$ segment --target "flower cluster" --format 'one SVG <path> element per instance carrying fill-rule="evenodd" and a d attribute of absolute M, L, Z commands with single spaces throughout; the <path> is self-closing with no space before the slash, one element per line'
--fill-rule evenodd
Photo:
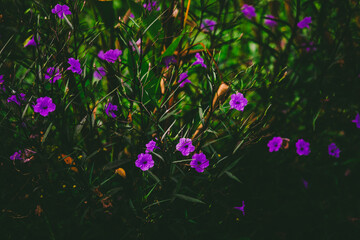
<path fill-rule="evenodd" d="M 200 29 L 204 31 L 205 32 L 214 31 L 216 25 L 216 21 L 208 19 L 204 19 L 202 23 L 201 24 Z"/>
<path fill-rule="evenodd" d="M 27 96 L 23 93 L 20 93 L 19 96 L 14 95 L 11 95 L 7 100 L 8 103 L 13 102 L 20 106 L 21 104 L 20 100 L 21 101 L 23 102 L 26 101 L 25 96 Z M 18 98 L 19 97 L 19 100 Z"/>
<path fill-rule="evenodd" d="M 46 72 L 45 77 L 46 80 L 49 80 L 50 83 L 54 83 L 58 80 L 62 78 L 62 75 L 60 73 L 58 68 L 57 67 L 56 72 L 54 67 L 49 67 Z"/>
<path fill-rule="evenodd" d="M 256 17 L 255 8 L 251 5 L 244 4 L 241 10 L 245 17 L 249 19 L 255 18 Z"/>

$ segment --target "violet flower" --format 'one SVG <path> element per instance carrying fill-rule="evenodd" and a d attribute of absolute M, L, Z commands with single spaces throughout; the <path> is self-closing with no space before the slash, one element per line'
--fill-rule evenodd
<path fill-rule="evenodd" d="M 70 65 L 71 66 L 67 68 L 67 70 L 71 70 L 74 73 L 76 73 L 80 75 L 82 72 L 81 65 L 79 61 L 80 60 L 77 60 L 73 58 L 69 58 L 68 61 L 68 62 Z"/>
<path fill-rule="evenodd" d="M 269 141 L 267 145 L 269 148 L 269 152 L 278 151 L 280 150 L 278 149 L 280 149 L 282 145 L 282 141 L 283 141 L 281 137 L 273 137 L 273 139 Z"/>
<path fill-rule="evenodd" d="M 196 65 L 200 64 L 202 67 L 206 68 L 208 67 L 204 64 L 204 60 L 201 56 L 200 53 L 196 53 L 195 55 L 196 61 L 191 65 Z"/>
<path fill-rule="evenodd" d="M 156 142 L 152 140 L 150 142 L 146 144 L 146 149 L 145 153 L 153 152 L 155 149 L 160 149 L 157 145 L 156 147 Z"/>
<path fill-rule="evenodd" d="M 107 115 L 112 117 L 115 118 L 117 117 L 114 113 L 113 111 L 118 111 L 118 109 L 117 105 L 112 104 L 109 102 L 106 106 L 106 107 L 105 111 Z"/>
<path fill-rule="evenodd" d="M 187 71 L 185 72 L 180 74 L 179 79 L 179 81 L 177 81 L 181 84 L 179 85 L 181 89 L 182 88 L 183 88 L 186 83 L 191 83 L 191 82 L 188 78 L 188 76 Z"/>
<path fill-rule="evenodd" d="M 34 38 L 34 34 L 33 36 L 24 46 L 24 47 L 33 46 L 37 46 L 38 45 L 35 40 Z M 37 40 L 38 44 L 40 40 L 40 36 L 38 36 L 38 42 Z"/>
<path fill-rule="evenodd" d="M 309 155 L 311 151 L 310 150 L 310 143 L 303 140 L 304 139 L 299 139 L 296 143 L 296 147 L 298 155 L 302 156 L 303 155 Z"/>
<path fill-rule="evenodd" d="M 70 11 L 68 6 L 64 4 L 64 5 L 57 4 L 51 11 L 53 14 L 57 14 L 60 19 L 63 19 L 64 17 L 64 15 L 71 15 L 71 11 Z"/>
<path fill-rule="evenodd" d="M 163 62 L 166 66 L 167 69 L 170 65 L 170 64 L 175 63 L 177 63 L 177 61 L 174 56 L 167 56 L 163 58 Z"/>
<path fill-rule="evenodd" d="M 94 72 L 93 77 L 96 79 L 101 80 L 103 76 L 107 75 L 106 74 L 106 72 L 104 68 L 102 67 L 98 67 Z"/>
<path fill-rule="evenodd" d="M 335 156 L 333 157 L 339 158 L 340 150 L 336 145 L 335 143 L 330 143 L 332 144 L 328 145 L 328 154 L 331 156 Z"/>
<path fill-rule="evenodd" d="M 147 153 L 141 153 L 140 155 L 139 153 L 137 160 L 135 162 L 135 166 L 139 168 L 143 171 L 147 171 L 148 170 L 154 166 L 154 162 L 152 158 L 152 155 Z"/>
<path fill-rule="evenodd" d="M 10 96 L 7 100 L 8 103 L 13 102 L 20 106 L 21 105 L 20 101 L 26 101 L 25 96 L 27 96 L 23 93 L 20 93 L 19 100 L 16 95 L 14 95 Z"/>
<path fill-rule="evenodd" d="M 51 112 L 55 111 L 56 107 L 57 106 L 53 103 L 51 98 L 46 96 L 47 97 L 41 97 L 36 100 L 36 105 L 32 106 L 34 107 L 34 112 L 37 112 L 44 117 L 48 116 L 49 112 Z"/>
<path fill-rule="evenodd" d="M 156 9 L 157 12 L 158 11 L 160 10 L 160 7 L 158 7 L 156 8 L 157 4 L 157 2 L 155 1 L 148 1 L 147 5 L 145 2 L 143 5 L 144 8 L 148 11 L 152 11 L 154 9 Z"/>
<path fill-rule="evenodd" d="M 49 80 L 50 83 L 54 83 L 58 80 L 62 78 L 62 75 L 60 73 L 58 67 L 55 72 L 55 67 L 49 67 L 46 72 L 45 77 L 46 80 Z"/>
<path fill-rule="evenodd" d="M 241 211 L 242 211 L 243 215 L 245 215 L 244 209 L 245 205 L 243 200 L 242 202 L 242 206 L 240 207 L 235 207 L 233 208 Z"/>
<path fill-rule="evenodd" d="M 309 27 L 310 29 L 309 24 L 312 23 L 311 17 L 305 17 L 304 19 L 298 22 L 297 26 L 301 29 L 305 28 L 305 27 L 309 29 Z"/>
<path fill-rule="evenodd" d="M 195 169 L 195 170 L 200 173 L 205 171 L 203 170 L 209 166 L 209 160 L 206 159 L 206 155 L 204 153 L 200 153 L 198 154 L 194 154 L 192 158 L 193 159 L 190 163 L 190 166 Z"/>
<path fill-rule="evenodd" d="M 244 107 L 246 106 L 248 102 L 246 98 L 244 97 L 242 93 L 236 93 L 238 94 L 233 94 L 231 95 L 231 99 L 229 103 L 230 105 L 230 109 L 234 109 L 233 108 L 239 111 L 244 111 Z"/>
<path fill-rule="evenodd" d="M 246 18 L 251 19 L 255 17 L 256 17 L 255 8 L 251 5 L 244 4 L 241 11 L 242 11 L 242 12 Z"/>
<path fill-rule="evenodd" d="M 302 179 L 303 184 L 305 189 L 309 188 L 308 187 L 308 182 L 304 179 Z"/>
<path fill-rule="evenodd" d="M 275 17 L 271 15 L 266 15 L 265 17 L 267 18 L 264 20 L 264 24 L 272 28 L 278 25 L 278 23 L 272 19 L 275 19 Z"/>
<path fill-rule="evenodd" d="M 189 138 L 181 138 L 176 146 L 176 150 L 180 151 L 181 152 L 183 156 L 187 156 L 192 152 L 196 149 L 195 148 L 192 144 L 192 140 Z"/>
<path fill-rule="evenodd" d="M 10 156 L 10 160 L 14 161 L 15 160 L 20 160 L 21 158 L 21 150 L 19 150 L 19 151 L 14 153 L 14 154 Z"/>
<path fill-rule="evenodd" d="M 216 21 L 208 19 L 204 19 L 200 26 L 200 29 L 206 32 L 213 31 L 214 31 L 216 23 Z"/>
<path fill-rule="evenodd" d="M 354 123 L 355 123 L 357 128 L 360 128 L 360 115 L 358 112 L 357 115 L 356 115 L 354 120 L 351 121 Z"/>
<path fill-rule="evenodd" d="M 0 90 L 4 91 L 5 93 L 5 87 L 3 83 L 4 83 L 4 75 L 0 75 Z"/>
<path fill-rule="evenodd" d="M 104 53 L 102 50 L 98 53 L 98 57 L 101 59 L 111 63 L 115 63 L 115 61 L 117 61 L 119 57 L 122 53 L 122 51 L 117 49 L 111 50 L 113 49 L 111 49 Z"/>

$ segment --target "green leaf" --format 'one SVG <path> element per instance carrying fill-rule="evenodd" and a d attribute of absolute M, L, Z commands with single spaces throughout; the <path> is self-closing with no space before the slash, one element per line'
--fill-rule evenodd
<path fill-rule="evenodd" d="M 172 56 L 173 55 L 181 40 L 183 36 L 182 35 L 178 37 L 173 41 L 162 55 L 163 58 L 168 56 Z"/>
<path fill-rule="evenodd" d="M 205 204 L 204 202 L 196 198 L 195 198 L 181 194 L 175 194 L 175 197 L 177 197 L 184 200 L 191 202 Z"/>
<path fill-rule="evenodd" d="M 232 179 L 240 183 L 242 183 L 242 181 L 235 176 L 235 175 L 228 171 L 224 171 L 226 172 L 224 173 Z"/>
<path fill-rule="evenodd" d="M 51 122 L 47 129 L 43 137 L 41 144 L 45 144 L 44 143 L 50 131 L 53 124 Z"/>
<path fill-rule="evenodd" d="M 143 7 L 136 3 L 132 0 L 127 0 L 127 2 L 130 8 L 132 13 L 134 14 L 135 18 L 141 17 L 143 15 L 144 9 Z"/>

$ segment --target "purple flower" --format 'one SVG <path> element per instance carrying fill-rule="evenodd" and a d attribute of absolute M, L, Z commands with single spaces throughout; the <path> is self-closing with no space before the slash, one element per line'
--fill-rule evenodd
<path fill-rule="evenodd" d="M 69 69 L 68 67 L 67 70 L 71 70 L 74 73 L 76 73 L 80 75 L 82 72 L 81 65 L 79 61 L 80 60 L 77 60 L 73 58 L 69 58 L 68 61 L 68 62 L 70 65 Z"/>
<path fill-rule="evenodd" d="M 111 49 L 104 53 L 102 50 L 98 53 L 98 56 L 99 58 L 108 62 L 113 63 L 118 60 L 119 56 L 123 53 L 121 52 L 123 51 L 116 49 L 113 50 Z"/>
<path fill-rule="evenodd" d="M 309 44 L 304 43 L 303 42 L 302 47 L 304 47 L 306 51 L 306 52 L 315 51 L 318 49 L 314 46 L 314 42 L 312 41 L 308 43 Z"/>
<path fill-rule="evenodd" d="M 242 211 L 243 215 L 245 215 L 244 209 L 245 205 L 243 200 L 242 202 L 242 206 L 240 207 L 235 207 L 233 208 L 241 211 Z"/>
<path fill-rule="evenodd" d="M 188 78 L 188 76 L 187 71 L 185 72 L 180 74 L 179 79 L 179 81 L 177 81 L 181 84 L 180 85 L 179 84 L 180 88 L 185 87 L 183 86 L 187 83 L 191 83 L 191 82 Z"/>
<path fill-rule="evenodd" d="M 309 188 L 308 187 L 308 182 L 304 179 L 302 179 L 303 184 L 305 189 Z"/>
<path fill-rule="evenodd" d="M 204 153 L 200 153 L 198 154 L 194 154 L 192 158 L 193 159 L 190 163 L 190 166 L 195 169 L 195 170 L 200 173 L 205 171 L 203 170 L 209 166 L 209 160 L 206 159 L 206 155 Z"/>
<path fill-rule="evenodd" d="M 192 140 L 188 138 L 181 138 L 176 146 L 176 149 L 181 152 L 183 156 L 187 156 L 192 152 L 196 149 L 195 148 L 192 144 Z"/>
<path fill-rule="evenodd" d="M 13 102 L 20 106 L 21 104 L 16 95 L 14 95 L 10 96 L 7 100 L 8 103 Z M 20 93 L 20 95 L 19 99 L 22 101 L 26 101 L 25 96 L 27 96 L 23 93 Z"/>
<path fill-rule="evenodd" d="M 148 170 L 154 166 L 154 162 L 152 158 L 152 155 L 147 153 L 142 153 L 138 155 L 138 159 L 135 162 L 135 166 L 139 168 L 143 171 L 147 171 Z"/>
<path fill-rule="evenodd" d="M 196 53 L 195 55 L 196 61 L 191 65 L 196 65 L 200 64 L 202 67 L 207 68 L 207 67 L 204 63 L 204 61 L 200 54 L 201 53 Z"/>
<path fill-rule="evenodd" d="M 36 103 L 37 104 L 33 106 L 34 108 L 34 112 L 36 112 L 41 113 L 39 114 L 45 117 L 48 116 L 49 112 L 51 112 L 55 111 L 56 107 L 57 106 L 53 103 L 51 98 L 46 96 L 47 97 L 41 97 L 37 99 Z"/>
<path fill-rule="evenodd" d="M 24 46 L 24 47 L 33 46 L 37 46 L 38 45 L 35 40 L 34 37 L 34 35 Z M 38 44 L 40 40 L 40 36 L 38 36 L 38 42 L 37 40 Z"/>
<path fill-rule="evenodd" d="M 244 4 L 241 11 L 242 11 L 242 12 L 245 16 L 246 18 L 251 19 L 255 17 L 256 17 L 255 8 L 251 5 Z"/>
<path fill-rule="evenodd" d="M 166 66 L 168 68 L 171 63 L 177 63 L 177 62 L 174 56 L 168 56 L 163 58 L 163 62 Z"/>
<path fill-rule="evenodd" d="M 310 151 L 310 143 L 303 140 L 304 139 L 299 139 L 296 143 L 296 148 L 297 153 L 301 156 L 302 155 L 310 155 L 308 154 L 312 151 Z"/>
<path fill-rule="evenodd" d="M 332 144 L 328 145 L 328 152 L 330 156 L 335 156 L 333 157 L 339 158 L 340 150 L 336 145 L 335 143 L 330 143 Z"/>
<path fill-rule="evenodd" d="M 309 24 L 312 23 L 311 17 L 305 17 L 304 19 L 299 22 L 298 22 L 297 26 L 301 29 L 305 28 L 305 27 L 309 29 L 309 27 L 310 29 Z"/>
<path fill-rule="evenodd" d="M 53 67 L 49 67 L 46 72 L 45 77 L 45 79 L 49 80 L 50 83 L 54 83 L 58 80 L 62 78 L 62 75 L 60 73 L 58 68 L 57 68 L 55 73 L 55 68 Z"/>
<path fill-rule="evenodd" d="M 106 72 L 104 68 L 102 67 L 98 67 L 94 72 L 93 77 L 99 80 L 101 80 L 103 76 L 107 75 L 106 74 Z"/>
<path fill-rule="evenodd" d="M 246 106 L 248 102 L 246 98 L 244 97 L 242 93 L 236 93 L 238 94 L 233 94 L 231 95 L 231 99 L 229 103 L 231 107 L 229 108 L 232 109 L 234 108 L 239 111 L 244 111 L 244 107 Z"/>
<path fill-rule="evenodd" d="M 14 160 L 12 161 L 16 160 L 20 160 L 21 158 L 21 150 L 19 150 L 19 151 L 14 153 L 14 154 L 10 156 L 10 160 Z"/>
<path fill-rule="evenodd" d="M 147 11 L 151 11 L 156 8 L 156 9 L 157 12 L 158 11 L 160 10 L 160 7 L 157 8 L 156 7 L 157 3 L 156 1 L 148 1 L 147 5 L 145 2 L 143 5 L 143 6 Z"/>
<path fill-rule="evenodd" d="M 129 17 L 130 15 L 130 18 L 135 18 L 134 14 L 132 13 L 130 13 Z"/>
<path fill-rule="evenodd" d="M 202 30 L 206 32 L 213 31 L 215 27 L 216 23 L 216 21 L 208 19 L 204 19 L 203 22 L 202 22 L 200 27 L 201 29 Z"/>
<path fill-rule="evenodd" d="M 273 139 L 269 141 L 267 145 L 269 148 L 269 152 L 277 151 L 281 148 L 282 144 L 282 140 L 283 141 L 281 137 L 273 137 Z"/>
<path fill-rule="evenodd" d="M 152 140 L 150 142 L 146 144 L 146 149 L 145 153 L 153 152 L 155 148 L 156 149 L 160 149 L 160 148 L 156 146 L 156 142 Z"/>
<path fill-rule="evenodd" d="M 356 123 L 356 127 L 359 128 L 360 128 L 360 115 L 358 112 L 354 120 L 351 121 L 354 123 Z"/>
<path fill-rule="evenodd" d="M 264 20 L 264 24 L 272 28 L 278 25 L 278 23 L 272 19 L 275 19 L 275 17 L 271 15 L 266 15 L 265 17 L 267 18 Z"/>
<path fill-rule="evenodd" d="M 51 11 L 53 14 L 57 14 L 60 19 L 63 19 L 64 17 L 64 15 L 71 15 L 71 11 L 70 11 L 68 6 L 64 4 L 64 5 L 57 4 Z"/>
<path fill-rule="evenodd" d="M 118 111 L 118 109 L 117 105 L 112 104 L 109 102 L 106 106 L 106 107 L 105 111 L 108 116 L 112 115 L 110 116 L 114 118 L 118 117 L 112 112 L 114 111 Z"/>
<path fill-rule="evenodd" d="M 0 90 L 1 90 L 5 92 L 5 86 L 3 85 L 4 81 L 4 75 L 0 75 Z"/>

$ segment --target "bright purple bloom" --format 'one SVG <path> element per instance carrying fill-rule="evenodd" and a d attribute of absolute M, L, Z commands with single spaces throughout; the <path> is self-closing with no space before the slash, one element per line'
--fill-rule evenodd
<path fill-rule="evenodd" d="M 116 49 L 113 50 L 111 49 L 104 53 L 102 50 L 98 53 L 98 56 L 99 58 L 108 62 L 113 63 L 118 60 L 119 56 L 123 53 L 121 52 L 123 51 Z"/>
<path fill-rule="evenodd" d="M 101 80 L 103 76 L 107 75 L 106 74 L 106 72 L 104 68 L 102 67 L 98 67 L 94 72 L 93 77 L 99 80 Z"/>
<path fill-rule="evenodd" d="M 265 17 L 267 18 L 264 20 L 264 24 L 272 28 L 278 25 L 278 24 L 275 20 L 274 22 L 275 18 L 275 17 L 271 15 L 266 15 Z"/>
<path fill-rule="evenodd" d="M 10 160 L 14 160 L 12 161 L 16 160 L 20 160 L 21 158 L 21 150 L 19 150 L 19 151 L 14 153 L 14 154 L 10 156 Z"/>
<path fill-rule="evenodd" d="M 118 117 L 112 112 L 114 111 L 118 111 L 118 109 L 117 105 L 112 104 L 109 102 L 106 106 L 106 107 L 105 111 L 108 116 L 112 115 L 110 116 L 114 118 Z"/>
<path fill-rule="evenodd" d="M 177 81 L 181 84 L 180 85 L 179 84 L 180 88 L 185 87 L 183 86 L 187 83 L 191 83 L 191 82 L 188 78 L 188 76 L 187 71 L 185 72 L 180 74 L 179 79 L 179 81 Z"/>
<path fill-rule="evenodd" d="M 54 67 L 49 67 L 46 72 L 45 77 L 46 80 L 49 80 L 50 83 L 54 83 L 58 80 L 62 78 L 62 75 L 60 73 L 58 68 L 57 67 L 56 72 Z"/>
<path fill-rule="evenodd" d="M 68 62 L 70 65 L 69 69 L 68 67 L 67 70 L 71 70 L 74 73 L 76 73 L 80 75 L 82 72 L 81 65 L 79 61 L 80 60 L 77 60 L 73 58 L 69 58 L 68 61 Z"/>
<path fill-rule="evenodd" d="M 160 149 L 160 148 L 156 146 L 156 142 L 152 140 L 150 142 L 146 144 L 146 149 L 145 153 L 153 152 L 155 149 Z"/>
<path fill-rule="evenodd" d="M 241 211 L 242 211 L 243 215 L 245 215 L 244 209 L 245 205 L 243 200 L 242 202 L 242 206 L 240 207 L 235 207 L 233 208 Z"/>
<path fill-rule="evenodd" d="M 358 112 L 354 120 L 351 121 L 354 123 L 356 123 L 356 127 L 359 128 L 360 128 L 360 115 Z"/>
<path fill-rule="evenodd" d="M 24 47 L 33 46 L 37 46 L 38 45 L 35 41 L 34 36 L 24 45 Z M 38 36 L 38 42 L 37 40 L 38 44 L 40 40 L 40 36 Z"/>
<path fill-rule="evenodd" d="M 130 13 L 130 18 L 134 18 L 136 17 L 132 14 L 134 13 Z"/>
<path fill-rule="evenodd" d="M 198 154 L 194 154 L 192 158 L 193 159 L 190 163 L 190 166 L 195 169 L 195 170 L 200 173 L 205 171 L 203 170 L 209 166 L 209 160 L 206 159 L 206 155 L 204 153 L 200 153 Z"/>
<path fill-rule="evenodd" d="M 282 141 L 283 141 L 281 137 L 273 137 L 273 139 L 269 141 L 267 145 L 269 148 L 269 152 L 278 151 L 280 150 L 278 149 L 280 149 L 282 145 Z"/>
<path fill-rule="evenodd" d="M 216 23 L 216 21 L 208 19 L 204 19 L 202 23 L 201 24 L 200 28 L 206 32 L 213 31 L 215 27 Z"/>
<path fill-rule="evenodd" d="M 311 150 L 310 152 L 310 143 L 303 140 L 304 139 L 299 139 L 296 143 L 296 148 L 297 153 L 301 156 L 301 155 L 305 155 L 305 156 L 310 154 Z"/>
<path fill-rule="evenodd" d="M 244 97 L 242 93 L 236 93 L 238 94 L 233 94 L 231 95 L 231 99 L 229 103 L 231 107 L 229 108 L 232 109 L 234 108 L 239 111 L 244 111 L 244 107 L 246 106 L 248 102 L 246 98 Z"/>
<path fill-rule="evenodd" d="M 196 149 L 195 148 L 192 144 L 192 140 L 189 138 L 181 138 L 176 146 L 176 149 L 181 152 L 183 156 L 187 156 L 192 152 Z"/>
<path fill-rule="evenodd" d="M 37 112 L 44 117 L 48 116 L 49 112 L 51 112 L 55 111 L 56 107 L 57 106 L 53 103 L 51 98 L 46 96 L 47 97 L 41 97 L 37 99 L 36 103 L 37 104 L 33 106 L 34 108 L 34 112 Z"/>
<path fill-rule="evenodd" d="M 242 11 L 242 12 L 245 16 L 246 18 L 251 19 L 255 17 L 256 17 L 255 8 L 251 5 L 244 4 L 241 11 Z"/>
<path fill-rule="evenodd" d="M 177 62 L 174 56 L 166 56 L 168 57 L 164 57 L 163 60 L 163 61 L 167 68 L 169 67 L 171 63 L 177 63 Z"/>
<path fill-rule="evenodd" d="M 57 4 L 57 5 L 51 10 L 53 14 L 57 14 L 60 19 L 63 19 L 64 17 L 64 15 L 71 15 L 71 11 L 70 11 L 68 6 L 64 4 L 64 5 Z"/>
<path fill-rule="evenodd" d="M 135 162 L 135 166 L 139 168 L 143 171 L 147 171 L 148 170 L 154 166 L 154 162 L 152 158 L 152 155 L 147 153 L 142 153 L 138 155 L 138 159 Z"/>
<path fill-rule="evenodd" d="M 201 56 L 200 53 L 196 53 L 195 55 L 196 61 L 191 65 L 196 65 L 200 64 L 202 67 L 206 68 L 208 67 L 204 64 L 204 60 Z"/>
<path fill-rule="evenodd" d="M 312 23 L 311 17 L 305 17 L 304 19 L 299 22 L 298 22 L 297 26 L 301 29 L 305 28 L 305 27 L 309 29 L 309 27 L 310 29 L 309 24 Z"/>
<path fill-rule="evenodd" d="M 20 106 L 21 104 L 16 95 L 14 95 L 10 96 L 7 100 L 8 103 L 13 102 Z M 27 96 L 23 93 L 20 93 L 19 99 L 22 101 L 26 101 L 25 96 Z"/>
<path fill-rule="evenodd" d="M 330 156 L 335 156 L 333 157 L 339 158 L 340 150 L 336 145 L 335 143 L 331 143 L 328 147 L 328 152 Z"/>

